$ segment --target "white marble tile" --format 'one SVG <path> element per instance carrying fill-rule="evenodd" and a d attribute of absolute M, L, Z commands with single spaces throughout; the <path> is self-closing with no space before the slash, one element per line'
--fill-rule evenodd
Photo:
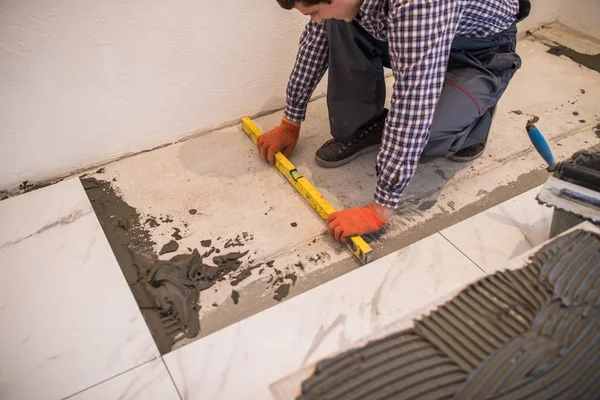
<path fill-rule="evenodd" d="M 168 372 L 162 360 L 157 359 L 120 375 L 69 398 L 69 400 L 106 400 L 110 399 L 131 400 L 179 400 L 180 398 Z"/>
<path fill-rule="evenodd" d="M 48 229 L 59 221 L 65 223 L 87 213 L 92 212 L 92 207 L 86 196 L 81 195 L 81 184 L 79 179 L 71 179 L 48 187 L 4 200 L 0 204 L 0 249 L 11 243 L 17 242 L 37 232 Z"/>
<path fill-rule="evenodd" d="M 500 268 L 509 260 L 535 247 L 548 239 L 552 217 L 552 209 L 539 204 L 535 198 L 541 189 L 540 186 L 457 224 L 439 232 L 481 268 L 490 273 Z"/>
<path fill-rule="evenodd" d="M 366 344 L 370 341 L 379 339 L 388 335 L 393 332 L 398 332 L 408 328 L 414 326 L 414 320 L 427 313 L 431 310 L 451 300 L 458 295 L 465 288 L 461 288 L 456 291 L 440 297 L 432 303 L 426 305 L 421 309 L 403 316 L 386 327 L 381 331 L 370 337 L 366 337 L 357 342 L 355 347 L 359 347 Z M 312 376 L 316 368 L 316 364 L 312 364 L 295 372 L 291 375 L 284 377 L 271 385 L 271 391 L 275 400 L 287 400 L 297 398 L 300 394 L 301 385 L 304 381 Z M 500 268 L 503 270 L 515 270 L 520 269 L 528 265 L 531 258 L 546 245 L 552 241 L 550 239 L 541 243 L 532 249 L 511 260 Z M 600 234 L 600 229 L 589 222 L 585 222 L 581 224 L 559 235 L 559 236 L 566 235 L 575 230 L 581 229 L 590 232 Z"/>
<path fill-rule="evenodd" d="M 59 399 L 71 395 L 149 361 L 155 357 L 157 349 L 95 215 L 85 203 L 87 196 L 76 179 L 34 192 L 20 203 L 18 196 L 9 203 L 0 202 L 1 215 L 30 215 L 29 227 L 42 227 L 30 229 L 24 238 L 18 235 L 16 240 L 9 240 L 0 250 L 0 319 L 0 399 Z M 69 210 L 64 204 L 82 205 Z"/>
<path fill-rule="evenodd" d="M 440 235 L 436 234 L 415 244 L 338 278 L 166 355 L 164 359 L 183 399 L 270 399 L 269 385 L 301 368 L 335 352 L 348 349 L 355 342 L 382 329 L 386 325 L 432 302 L 437 298 L 483 276 L 483 272 L 465 257 Z"/>
<path fill-rule="evenodd" d="M 546 245 L 551 242 L 555 238 L 553 238 L 539 244 L 530 250 L 512 259 L 500 268 L 498 269 L 505 270 L 515 270 L 523 267 L 527 265 L 530 261 L 531 257 L 535 255 L 539 251 Z M 597 226 L 588 221 L 585 221 L 557 235 L 556 238 L 567 235 L 571 233 L 576 230 L 582 230 L 590 232 L 597 234 L 600 234 L 600 227 Z"/>

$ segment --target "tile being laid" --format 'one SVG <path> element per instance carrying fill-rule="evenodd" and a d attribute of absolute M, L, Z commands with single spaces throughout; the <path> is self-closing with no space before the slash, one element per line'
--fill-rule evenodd
<path fill-rule="evenodd" d="M 132 400 L 180 400 L 179 395 L 162 360 L 157 359 L 134 369 L 75 395 L 69 398 L 69 400 L 104 400 L 109 399 Z"/>
<path fill-rule="evenodd" d="M 5 231 L 0 249 L 0 355 L 0 398 L 13 400 L 62 399 L 154 359 L 158 352 L 130 290 L 78 179 L 74 179 L 0 202 L 0 217 L 12 220 L 12 238 Z"/>
<path fill-rule="evenodd" d="M 535 198 L 541 189 L 540 186 L 518 196 L 444 230 L 440 233 L 487 273 L 491 273 L 502 267 L 506 262 L 535 247 L 547 240 L 549 236 L 552 213 L 552 209 L 539 204 Z"/>
<path fill-rule="evenodd" d="M 379 331 L 402 316 L 421 309 L 446 293 L 454 291 L 483 276 L 483 272 L 437 233 L 419 242 L 361 268 L 355 270 L 280 304 L 230 326 L 164 356 L 166 364 L 183 399 L 271 399 L 269 386 L 281 378 L 330 354 L 345 350 L 362 338 Z"/>

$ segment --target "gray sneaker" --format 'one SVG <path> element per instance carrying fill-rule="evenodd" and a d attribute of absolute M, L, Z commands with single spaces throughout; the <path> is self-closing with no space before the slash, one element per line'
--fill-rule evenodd
<path fill-rule="evenodd" d="M 380 147 L 388 110 L 384 108 L 384 112 L 362 128 L 360 130 L 358 134 L 353 140 L 346 142 L 342 142 L 335 139 L 331 139 L 324 143 L 316 152 L 315 158 L 318 165 L 325 168 L 332 168 L 339 167 L 346 164 L 359 156 L 370 152 L 377 151 Z"/>

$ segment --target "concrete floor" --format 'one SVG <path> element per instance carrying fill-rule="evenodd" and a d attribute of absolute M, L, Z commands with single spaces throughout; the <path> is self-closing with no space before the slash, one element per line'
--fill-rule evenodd
<path fill-rule="evenodd" d="M 99 179 L 110 180 L 126 202 L 139 211 L 144 222 L 148 216 L 172 220 L 150 230 L 157 251 L 172 238 L 173 228 L 180 229 L 179 253 L 187 253 L 189 248 L 201 248 L 200 242 L 209 238 L 218 249 L 225 249 L 227 241 L 239 237 L 240 246 L 230 250 L 250 252 L 242 259 L 245 266 L 274 260 L 273 267 L 262 274 L 256 269 L 249 278 L 233 288 L 229 279 L 200 294 L 201 334 L 196 338 L 179 342 L 176 348 L 263 310 L 278 303 L 274 298 L 276 269 L 289 276 L 296 275 L 298 280 L 286 279 L 292 285 L 288 298 L 315 287 L 360 266 L 347 250 L 328 236 L 323 222 L 274 168 L 261 161 L 254 145 L 238 126 L 204 134 L 183 142 L 121 160 L 105 166 L 104 172 L 93 175 Z M 556 158 L 565 159 L 578 150 L 599 145 L 600 74 L 568 59 L 547 53 L 547 41 L 553 39 L 563 45 L 577 47 L 592 54 L 600 53 L 600 44 L 579 37 L 561 27 L 550 26 L 520 41 L 518 50 L 524 62 L 499 105 L 485 155 L 472 163 L 460 164 L 441 159 L 421 164 L 404 197 L 404 201 L 385 232 L 369 239 L 377 259 L 537 186 L 548 178 L 543 161 L 533 148 L 525 131 L 525 122 L 535 116 L 541 118 L 537 125 L 551 143 Z M 310 103 L 307 119 L 302 128 L 301 140 L 290 160 L 337 209 L 365 205 L 371 201 L 375 185 L 375 152 L 338 169 L 326 171 L 314 163 L 314 151 L 329 138 L 326 100 L 320 99 Z M 265 131 L 277 124 L 283 113 L 279 112 L 255 120 Z M 232 289 L 239 291 L 240 299 L 236 306 L 231 299 Z M 168 259 L 176 253 L 161 256 Z"/>

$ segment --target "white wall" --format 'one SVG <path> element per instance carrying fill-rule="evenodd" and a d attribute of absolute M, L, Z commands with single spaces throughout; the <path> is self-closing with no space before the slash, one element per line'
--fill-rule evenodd
<path fill-rule="evenodd" d="M 282 10 L 274 0 L 0 0 L 0 189 L 13 188 L 24 180 L 37 181 L 63 174 L 132 152 L 136 152 L 176 140 L 195 131 L 208 128 L 247 115 L 283 106 L 287 80 L 294 62 L 299 35 L 307 19 L 298 13 Z"/>
<path fill-rule="evenodd" d="M 560 6 L 563 2 L 573 1 L 571 0 L 531 0 L 532 7 L 530 16 L 519 24 L 519 32 L 524 33 L 528 30 L 534 30 L 546 23 L 554 21 L 557 19 Z"/>
<path fill-rule="evenodd" d="M 559 21 L 565 25 L 594 37 L 600 38 L 600 0 L 570 0 L 562 2 L 559 10 L 558 17 Z"/>
<path fill-rule="evenodd" d="M 24 180 L 38 181 L 58 176 L 130 153 L 148 149 L 243 116 L 283 106 L 287 80 L 295 58 L 298 39 L 306 20 L 300 13 L 283 11 L 274 0 L 0 0 L 0 189 L 12 189 Z M 533 15 L 520 25 L 521 32 L 557 18 L 560 0 L 533 0 Z M 323 84 L 316 93 L 323 92 Z"/>

